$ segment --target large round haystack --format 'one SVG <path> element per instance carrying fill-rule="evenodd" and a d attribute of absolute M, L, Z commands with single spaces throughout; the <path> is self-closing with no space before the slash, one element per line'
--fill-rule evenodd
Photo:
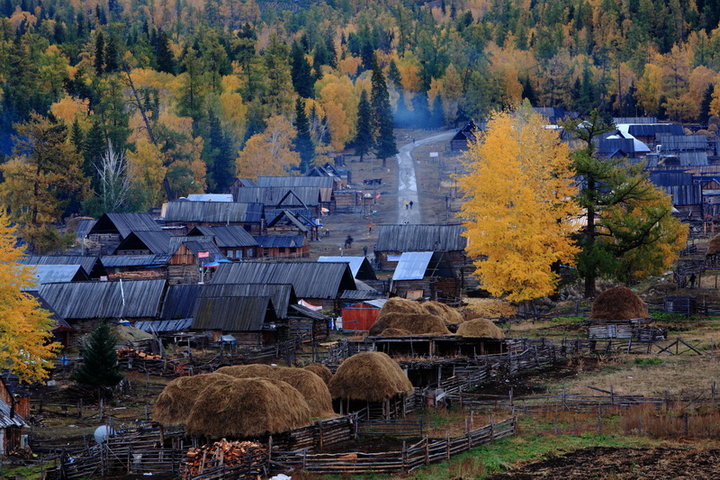
<path fill-rule="evenodd" d="M 325 383 L 327 385 L 332 377 L 332 373 L 330 369 L 326 366 L 320 363 L 314 363 L 303 367 L 303 368 L 314 373 L 320 377 Z"/>
<path fill-rule="evenodd" d="M 633 291 L 626 287 L 615 287 L 604 291 L 598 296 L 593 303 L 591 313 L 589 318 L 592 320 L 627 320 L 641 318 L 645 318 L 649 316 L 647 309 L 643 301 Z"/>
<path fill-rule="evenodd" d="M 706 256 L 708 256 L 720 254 L 720 235 L 716 235 L 709 241 Z"/>
<path fill-rule="evenodd" d="M 230 438 L 247 437 L 278 433 L 308 425 L 311 421 L 310 411 L 302 395 L 295 389 L 284 382 L 258 378 L 243 378 L 210 384 L 198 398 L 190 411 L 186 425 L 186 432 L 192 435 L 200 435 L 211 438 Z"/>
<path fill-rule="evenodd" d="M 238 378 L 249 378 L 256 377 L 284 381 L 299 391 L 306 401 L 314 418 L 326 418 L 334 415 L 330 394 L 326 383 L 316 374 L 308 370 L 299 368 L 273 367 L 265 365 L 240 365 L 220 368 L 216 371 Z"/>
<path fill-rule="evenodd" d="M 230 376 L 219 373 L 211 373 L 177 378 L 168 383 L 158 397 L 153 408 L 153 419 L 159 423 L 167 426 L 184 424 L 191 408 L 202 391 L 210 385 L 219 381 L 229 381 L 234 379 Z"/>
<path fill-rule="evenodd" d="M 386 328 L 378 335 L 385 337 L 399 337 L 410 336 L 413 334 L 407 330 L 396 328 Z"/>
<path fill-rule="evenodd" d="M 333 398 L 378 402 L 386 400 L 396 396 L 408 394 L 413 391 L 413 386 L 399 365 L 386 354 L 379 352 L 362 352 L 344 360 L 331 380 L 329 387 Z"/>
<path fill-rule="evenodd" d="M 380 335 L 385 330 L 389 328 L 404 330 L 408 331 L 412 335 L 446 335 L 450 333 L 444 321 L 439 317 L 424 312 L 419 314 L 411 313 L 398 313 L 392 312 L 381 316 L 369 330 L 369 335 Z"/>
<path fill-rule="evenodd" d="M 399 297 L 394 297 L 388 299 L 383 306 L 377 317 L 381 317 L 385 314 L 390 313 L 425 313 L 425 310 L 419 302 L 413 300 L 409 300 Z"/>
<path fill-rule="evenodd" d="M 463 316 L 458 310 L 440 302 L 434 301 L 427 301 L 422 304 L 423 307 L 429 314 L 437 316 L 444 320 L 445 323 L 449 325 L 462 323 L 464 320 Z"/>
<path fill-rule="evenodd" d="M 504 337 L 504 332 L 490 320 L 481 318 L 477 318 L 460 324 L 456 333 L 461 336 L 470 337 L 479 337 L 500 339 Z"/>

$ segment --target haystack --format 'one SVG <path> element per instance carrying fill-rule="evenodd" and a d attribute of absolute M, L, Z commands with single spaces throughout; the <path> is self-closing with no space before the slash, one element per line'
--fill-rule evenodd
<path fill-rule="evenodd" d="M 325 383 L 327 385 L 332 377 L 332 373 L 330 369 L 326 366 L 320 363 L 314 363 L 304 367 L 304 369 L 312 372 L 319 376 Z"/>
<path fill-rule="evenodd" d="M 371 402 L 378 402 L 390 399 L 398 395 L 405 395 L 413 392 L 413 386 L 399 365 L 386 354 L 379 352 L 362 352 L 344 360 L 331 380 L 329 387 L 333 398 L 337 398 L 353 400 L 363 400 Z"/>
<path fill-rule="evenodd" d="M 385 337 L 399 337 L 410 336 L 413 334 L 407 330 L 396 328 L 386 328 L 378 335 Z"/>
<path fill-rule="evenodd" d="M 646 306 L 639 296 L 627 287 L 613 287 L 599 294 L 593 303 L 591 313 L 589 318 L 592 320 L 627 320 L 641 318 L 647 318 L 649 315 Z"/>
<path fill-rule="evenodd" d="M 450 333 L 444 321 L 439 317 L 429 314 L 425 312 L 417 314 L 413 313 L 398 313 L 392 312 L 381 316 L 377 320 L 369 330 L 369 335 L 379 335 L 388 328 L 399 329 L 408 331 L 412 335 L 425 335 L 429 334 L 436 335 L 446 335 Z"/>
<path fill-rule="evenodd" d="M 458 335 L 468 337 L 479 337 L 500 339 L 504 337 L 504 332 L 490 320 L 481 318 L 477 318 L 463 323 L 459 325 L 457 332 Z"/>
<path fill-rule="evenodd" d="M 378 315 L 379 318 L 386 314 L 391 313 L 414 313 L 419 314 L 427 312 L 419 302 L 413 300 L 409 300 L 399 297 L 394 297 L 388 299 L 383 306 Z"/>
<path fill-rule="evenodd" d="M 708 256 L 720 254 L 720 235 L 716 235 L 709 241 L 706 256 Z"/>
<path fill-rule="evenodd" d="M 427 301 L 422 304 L 422 306 L 429 314 L 437 316 L 444 320 L 446 324 L 450 325 L 455 324 L 461 324 L 464 320 L 463 316 L 459 311 L 440 302 L 434 301 Z"/>
<path fill-rule="evenodd" d="M 311 421 L 310 410 L 301 394 L 285 382 L 258 378 L 244 378 L 212 383 L 200 395 L 189 413 L 185 431 L 192 435 L 200 435 L 211 438 L 239 438 L 278 433 L 308 425 Z"/>
<path fill-rule="evenodd" d="M 465 298 L 464 300 L 468 305 L 463 311 L 464 317 L 466 321 L 476 318 L 490 318 L 509 317 L 513 316 L 517 313 L 517 309 L 512 305 L 505 301 L 494 298 Z"/>
<path fill-rule="evenodd" d="M 274 367 L 259 365 L 246 365 L 223 367 L 216 371 L 238 378 L 249 378 L 256 377 L 286 382 L 300 392 L 310 409 L 311 416 L 315 418 L 325 418 L 333 416 L 332 400 L 326 383 L 317 375 L 311 371 L 299 368 Z"/>
<path fill-rule="evenodd" d="M 161 424 L 168 426 L 185 424 L 186 419 L 191 409 L 199 395 L 210 385 L 223 380 L 228 381 L 234 379 L 230 376 L 218 373 L 211 373 L 177 378 L 168 383 L 158 397 L 153 408 L 153 416 L 154 420 Z"/>

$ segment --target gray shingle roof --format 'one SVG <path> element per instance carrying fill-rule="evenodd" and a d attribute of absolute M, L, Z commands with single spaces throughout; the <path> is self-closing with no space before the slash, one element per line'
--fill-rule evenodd
<path fill-rule="evenodd" d="M 211 283 L 289 283 L 293 285 L 298 298 L 329 299 L 338 298 L 342 291 L 356 289 L 354 279 L 347 263 L 290 262 L 241 262 L 230 264 L 221 264 L 213 278 Z"/>
<path fill-rule="evenodd" d="M 134 267 L 155 267 L 165 265 L 167 264 L 170 258 L 170 254 L 150 254 L 148 255 L 114 255 L 101 257 L 100 261 L 105 268 Z"/>
<path fill-rule="evenodd" d="M 38 290 L 40 294 L 61 319 L 99 319 L 140 318 L 157 317 L 165 285 L 165 280 L 135 280 L 137 281 L 58 283 L 41 285 Z"/>
<path fill-rule="evenodd" d="M 420 280 L 424 278 L 427 269 L 433 256 L 433 252 L 403 252 L 392 277 L 392 281 L 413 280 Z"/>
<path fill-rule="evenodd" d="M 237 190 L 236 201 L 241 202 L 257 202 L 270 207 L 284 206 L 293 207 L 299 207 L 318 206 L 321 200 L 321 189 L 316 187 L 244 187 Z"/>
<path fill-rule="evenodd" d="M 297 236 L 269 235 L 263 236 L 253 236 L 259 246 L 263 248 L 300 248 L 304 246 L 305 242 L 305 237 L 301 235 Z"/>
<path fill-rule="evenodd" d="M 464 229 L 462 225 L 411 225 L 380 225 L 378 235 L 378 240 L 375 247 L 375 251 L 384 252 L 440 251 L 459 251 L 464 250 L 466 243 L 466 238 L 462 236 Z"/>
<path fill-rule="evenodd" d="M 175 319 L 191 318 L 194 312 L 196 302 L 201 290 L 203 286 L 195 284 L 189 285 L 171 285 L 168 289 L 164 299 L 160 318 L 168 320 Z"/>
<path fill-rule="evenodd" d="M 199 235 L 214 237 L 214 241 L 218 247 L 222 248 L 245 247 L 249 247 L 258 246 L 257 242 L 250 233 L 247 232 L 242 226 L 236 225 L 231 225 L 227 226 L 200 226 L 195 228 L 187 235 L 191 237 Z"/>
<path fill-rule="evenodd" d="M 332 177 L 327 177 L 323 176 L 319 177 L 299 176 L 259 176 L 256 183 L 260 187 L 291 187 L 289 188 L 300 187 L 333 188 L 335 181 Z"/>
<path fill-rule="evenodd" d="M 19 263 L 30 265 L 81 265 L 85 271 L 86 274 L 91 275 L 98 267 L 102 268 L 98 257 L 90 256 L 64 255 L 46 255 L 42 256 L 27 256 L 19 260 Z"/>
<path fill-rule="evenodd" d="M 65 283 L 75 281 L 89 280 L 88 277 L 81 265 L 34 265 L 29 266 L 33 272 L 33 276 L 37 279 L 38 284 L 55 283 Z"/>
<path fill-rule="evenodd" d="M 290 304 L 295 304 L 298 300 L 292 285 L 288 284 L 272 284 L 264 283 L 242 284 L 230 284 L 232 283 L 218 284 L 215 283 L 203 285 L 198 297 L 223 297 L 246 296 L 267 296 L 271 297 L 275 311 L 278 317 L 283 319 L 287 317 L 288 308 Z"/>
<path fill-rule="evenodd" d="M 209 223 L 261 223 L 263 212 L 263 207 L 262 203 L 245 202 L 241 203 L 235 202 L 210 202 L 188 201 L 174 201 L 167 204 L 164 217 L 165 221 L 170 222 Z"/>
<path fill-rule="evenodd" d="M 123 238 L 127 237 L 131 232 L 138 231 L 160 231 L 161 227 L 158 223 L 154 221 L 150 215 L 145 213 L 107 213 L 102 215 L 91 229 L 88 234 L 117 233 Z"/>
<path fill-rule="evenodd" d="M 121 241 L 116 251 L 133 250 L 147 250 L 154 254 L 165 254 L 172 253 L 170 250 L 170 242 L 173 237 L 168 231 L 134 231 Z"/>
<path fill-rule="evenodd" d="M 205 297 L 198 300 L 192 326 L 192 330 L 220 330 L 224 332 L 261 332 L 269 323 L 277 320 L 270 297 L 266 296 L 262 297 L 252 296 L 244 297 L 236 296 L 234 297 Z"/>
<path fill-rule="evenodd" d="M 377 280 L 374 270 L 365 256 L 320 256 L 317 262 L 347 262 L 355 279 L 363 280 Z"/>
<path fill-rule="evenodd" d="M 134 327 L 149 333 L 159 332 L 157 333 L 170 332 L 181 332 L 190 329 L 192 322 L 192 318 L 183 318 L 185 319 L 148 321 L 139 321 L 134 323 Z"/>

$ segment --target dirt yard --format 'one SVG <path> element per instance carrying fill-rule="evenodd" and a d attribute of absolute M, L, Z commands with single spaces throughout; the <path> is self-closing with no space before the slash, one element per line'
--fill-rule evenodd
<path fill-rule="evenodd" d="M 654 479 L 720 479 L 720 450 L 714 449 L 653 448 L 649 449 L 634 448 L 589 447 L 559 456 L 549 458 L 540 462 L 530 463 L 502 474 L 489 476 L 486 480 L 524 480 L 547 479 L 581 480 L 604 479 L 620 480 L 643 479 L 649 480 Z"/>

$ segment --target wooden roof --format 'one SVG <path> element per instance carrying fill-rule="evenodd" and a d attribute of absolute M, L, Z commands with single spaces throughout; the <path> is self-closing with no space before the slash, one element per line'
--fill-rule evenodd
<path fill-rule="evenodd" d="M 199 298 L 210 297 L 258 296 L 269 296 L 272 300 L 275 311 L 278 317 L 283 319 L 287 318 L 289 305 L 299 302 L 292 284 L 248 283 L 247 284 L 229 283 L 220 284 L 216 283 L 203 285 L 199 294 Z"/>
<path fill-rule="evenodd" d="M 133 250 L 147 250 L 153 254 L 162 254 L 173 253 L 170 249 L 170 242 L 173 237 L 169 232 L 161 230 L 162 231 L 136 231 L 132 232 L 118 244 L 116 251 Z"/>
<path fill-rule="evenodd" d="M 379 225 L 378 239 L 374 250 L 381 252 L 408 252 L 431 251 L 461 251 L 465 249 L 466 243 L 466 238 L 462 236 L 464 229 L 462 225 L 442 225 L 412 224 L 402 225 Z"/>
<path fill-rule="evenodd" d="M 188 233 L 188 237 L 199 236 L 204 236 L 213 237 L 216 245 L 221 248 L 248 247 L 258 246 L 258 244 L 251 234 L 246 231 L 241 225 L 229 225 L 227 226 L 198 226 Z"/>
<path fill-rule="evenodd" d="M 19 263 L 30 265 L 81 265 L 87 275 L 91 275 L 102 271 L 102 265 L 100 264 L 99 257 L 93 256 L 65 255 L 49 255 L 37 256 L 33 255 L 24 257 L 19 260 Z"/>
<path fill-rule="evenodd" d="M 263 207 L 262 203 L 252 202 L 212 202 L 190 201 L 174 201 L 168 203 L 165 208 L 164 219 L 168 222 L 211 223 L 261 223 L 263 214 Z"/>
<path fill-rule="evenodd" d="M 102 215 L 87 234 L 118 234 L 123 238 L 127 237 L 132 231 L 160 231 L 161 227 L 148 213 L 107 213 Z"/>
<path fill-rule="evenodd" d="M 188 285 L 173 285 L 169 286 L 163 302 L 162 311 L 159 317 L 165 320 L 191 318 L 194 312 L 196 302 L 201 290 L 203 286 L 196 284 L 190 284 Z"/>
<path fill-rule="evenodd" d="M 220 330 L 224 332 L 261 332 L 277 319 L 270 296 L 234 296 L 232 297 L 203 297 L 198 300 L 192 326 L 192 330 Z"/>

